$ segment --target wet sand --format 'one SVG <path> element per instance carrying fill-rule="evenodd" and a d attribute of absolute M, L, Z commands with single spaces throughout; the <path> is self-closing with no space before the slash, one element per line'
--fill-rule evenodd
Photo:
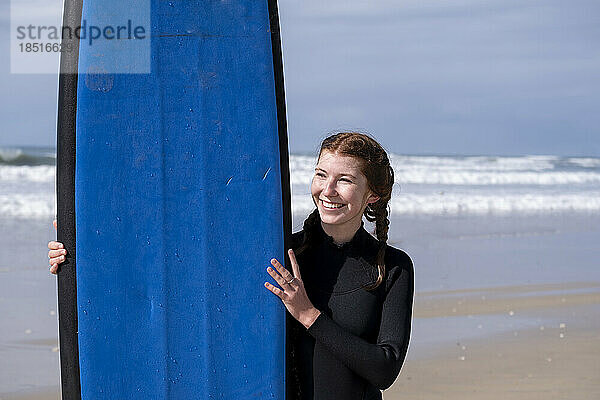
<path fill-rule="evenodd" d="M 561 316 L 561 309 L 577 305 L 600 304 L 600 283 L 572 282 L 570 283 L 496 287 L 475 289 L 436 291 L 417 293 L 415 300 L 414 318 L 428 318 L 450 316 L 467 316 L 487 314 L 507 314 L 511 316 L 522 312 L 542 309 L 555 311 Z M 554 294 L 545 294 L 548 292 L 559 292 Z"/>
<path fill-rule="evenodd" d="M 502 300 L 465 302 L 458 304 L 462 300 L 430 301 L 419 301 L 415 307 L 416 320 L 449 311 L 446 318 L 462 318 L 452 311 L 463 306 L 472 313 L 465 316 L 474 320 L 487 313 L 507 312 L 498 317 L 508 320 L 520 314 L 535 322 L 535 327 L 509 329 L 493 335 L 481 337 L 458 339 L 454 342 L 429 345 L 417 342 L 409 350 L 409 356 L 398 379 L 391 388 L 384 393 L 384 399 L 446 399 L 525 400 L 600 399 L 600 291 L 596 285 L 595 292 L 586 295 L 574 294 L 558 294 L 542 298 L 509 297 Z M 507 287 L 506 291 L 520 292 L 530 288 L 522 287 Z M 487 296 L 492 297 L 495 291 L 490 291 Z"/>
<path fill-rule="evenodd" d="M 392 220 L 391 241 L 408 251 L 414 260 L 417 277 L 412 336 L 408 355 L 401 373 L 395 384 L 383 394 L 385 399 L 448 399 L 518 399 L 571 400 L 600 398 L 600 269 L 597 264 L 600 257 L 600 216 L 571 217 L 562 218 L 433 218 Z M 46 273 L 44 245 L 53 230 L 20 224 L 4 231 L 0 223 L 0 235 L 11 248 L 13 239 L 22 250 L 28 249 L 23 259 L 14 262 L 8 254 L 0 254 L 0 311 L 4 317 L 0 329 L 0 400 L 59 400 L 59 384 L 55 288 L 55 280 Z"/>
<path fill-rule="evenodd" d="M 494 336 L 485 340 L 471 341 L 440 350 L 435 357 L 409 360 L 396 383 L 385 394 L 384 399 L 444 399 L 529 400 L 600 399 L 600 329 L 572 328 L 562 329 L 554 325 L 541 331 L 534 329 L 518 331 L 518 335 L 508 334 Z"/>
<path fill-rule="evenodd" d="M 451 342 L 424 343 L 416 338 L 411 345 L 408 358 L 397 381 L 384 394 L 385 400 L 402 399 L 461 399 L 470 398 L 491 400 L 520 399 L 568 399 L 572 400 L 600 398 L 600 286 L 584 283 L 565 284 L 565 292 L 539 298 L 520 295 L 533 290 L 557 290 L 556 285 L 520 286 L 477 290 L 478 297 L 468 297 L 474 290 L 419 294 L 416 298 L 414 312 L 415 317 L 414 326 L 424 319 L 441 317 L 450 318 L 474 318 L 478 316 L 503 314 L 499 318 L 510 318 L 522 313 L 537 323 L 535 327 L 510 329 L 500 333 Z M 0 396 L 2 400 L 56 400 L 60 397 L 57 386 Z M 567 293 L 575 287 L 591 290 L 589 294 Z M 493 298 L 501 295 L 505 298 Z"/>

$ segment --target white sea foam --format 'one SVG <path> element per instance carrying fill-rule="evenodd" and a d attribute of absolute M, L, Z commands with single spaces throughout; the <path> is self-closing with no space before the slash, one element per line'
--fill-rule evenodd
<path fill-rule="evenodd" d="M 600 159 L 598 158 L 568 158 L 567 161 L 573 164 L 577 165 L 581 167 L 588 168 L 600 167 Z"/>
<path fill-rule="evenodd" d="M 600 212 L 600 158 L 563 158 L 556 156 L 533 156 L 511 157 L 483 156 L 461 157 L 390 155 L 397 183 L 391 205 L 394 214 L 482 214 L 580 212 Z M 314 207 L 308 192 L 316 158 L 304 156 L 292 156 L 293 211 L 297 213 L 307 213 Z"/>
<path fill-rule="evenodd" d="M 9 194 L 0 194 L 0 217 L 23 218 L 46 218 L 55 215 L 54 194 L 50 192 L 48 193 L 22 194 L 13 193 Z"/>
<path fill-rule="evenodd" d="M 420 166 L 428 168 L 432 167 L 447 170 L 468 170 L 491 171 L 520 171 L 527 170 L 542 171 L 554 168 L 554 163 L 560 158 L 556 156 L 533 156 L 511 157 L 487 156 L 414 156 L 391 155 L 390 159 L 394 167 L 401 167 Z"/>
<path fill-rule="evenodd" d="M 452 170 L 437 168 L 412 167 L 406 168 L 396 165 L 396 182 L 401 183 L 419 184 L 460 185 L 547 185 L 580 184 L 600 183 L 600 173 L 581 171 L 576 172 L 564 171 L 538 172 L 536 171 L 512 171 L 508 172 L 480 171 L 473 169 Z"/>
<path fill-rule="evenodd" d="M 600 171 L 558 169 L 556 166 L 560 158 L 555 156 L 494 157 L 430 157 L 408 156 L 391 156 L 392 164 L 396 173 L 396 181 L 400 183 L 420 184 L 461 185 L 544 185 L 600 183 Z"/>
<path fill-rule="evenodd" d="M 54 180 L 55 172 L 55 167 L 50 165 L 41 165 L 31 166 L 27 165 L 23 166 L 5 165 L 0 165 L 0 184 L 7 182 L 50 182 Z"/>
<path fill-rule="evenodd" d="M 391 160 L 395 173 L 397 183 L 404 184 L 450 185 L 549 185 L 572 184 L 600 184 L 600 170 L 577 170 L 557 169 L 555 165 L 561 158 L 554 156 L 494 157 L 475 156 L 471 157 L 401 156 L 393 155 Z M 310 182 L 316 161 L 315 157 L 299 156 L 291 156 L 291 181 L 293 185 L 304 185 Z M 600 167 L 600 159 L 580 159 L 572 158 L 567 160 L 577 166 L 595 166 L 594 161 L 598 161 L 598 167 Z"/>
<path fill-rule="evenodd" d="M 600 212 L 600 158 L 564 158 L 553 156 L 493 157 L 483 156 L 477 157 L 409 156 L 391 155 L 397 182 L 391 204 L 392 212 L 397 215 L 404 214 L 506 214 L 570 212 Z M 0 165 L 0 216 L 32 218 L 51 217 L 54 213 L 54 184 L 55 168 L 51 165 Z M 301 214 L 310 212 L 314 208 L 310 195 L 310 184 L 316 161 L 315 156 L 291 155 L 290 162 L 293 213 Z"/>
<path fill-rule="evenodd" d="M 292 185 L 307 185 L 311 180 L 314 173 L 314 169 L 316 165 L 316 157 L 307 156 L 299 155 L 291 155 L 290 160 L 290 180 Z"/>
<path fill-rule="evenodd" d="M 475 215 L 494 214 L 527 214 L 577 212 L 600 212 L 600 191 L 589 195 L 572 194 L 562 195 L 549 195 L 533 194 L 519 195 L 515 194 L 500 196 L 493 195 L 448 193 L 440 194 L 404 194 L 393 197 L 390 206 L 392 215 L 462 215 L 471 214 Z M 307 214 L 314 209 L 314 205 L 308 196 L 293 196 L 292 200 L 293 212 L 297 214 Z"/>
<path fill-rule="evenodd" d="M 394 214 L 509 214 L 532 213 L 565 212 L 591 212 L 600 211 L 600 193 L 550 195 L 552 194 L 507 194 L 502 196 L 491 194 L 471 194 L 447 193 L 441 194 L 411 194 L 396 196 L 390 204 Z"/>
<path fill-rule="evenodd" d="M 18 158 L 24 154 L 24 150 L 17 148 L 0 148 L 0 160 L 4 161 L 5 162 L 10 162 L 17 159 Z"/>

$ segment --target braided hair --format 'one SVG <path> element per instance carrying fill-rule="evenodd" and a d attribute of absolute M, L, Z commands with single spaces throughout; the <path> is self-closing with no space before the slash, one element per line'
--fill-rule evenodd
<path fill-rule="evenodd" d="M 323 140 L 320 147 L 319 158 L 325 151 L 358 158 L 361 171 L 367 179 L 369 189 L 380 199 L 375 202 L 367 205 L 363 215 L 368 222 L 375 222 L 375 233 L 379 243 L 379 248 L 376 259 L 378 272 L 377 280 L 366 289 L 373 290 L 381 284 L 385 275 L 385 250 L 387 245 L 389 225 L 389 209 L 388 205 L 391 197 L 394 180 L 394 173 L 387 154 L 381 145 L 371 137 L 365 134 L 356 132 L 341 132 L 330 136 Z M 316 230 L 321 222 L 318 209 L 314 209 L 304 222 L 303 229 L 303 241 L 295 253 L 299 254 L 314 244 Z"/>

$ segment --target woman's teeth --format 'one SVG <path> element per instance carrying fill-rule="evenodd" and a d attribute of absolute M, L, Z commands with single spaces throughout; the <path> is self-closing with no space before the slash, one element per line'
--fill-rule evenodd
<path fill-rule="evenodd" d="M 324 208 L 331 209 L 338 209 L 344 206 L 342 205 L 344 204 L 332 203 L 331 203 L 321 200 L 324 207 Z"/>

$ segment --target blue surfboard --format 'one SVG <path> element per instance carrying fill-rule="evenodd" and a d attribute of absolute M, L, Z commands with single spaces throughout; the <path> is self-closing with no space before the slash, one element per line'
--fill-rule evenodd
<path fill-rule="evenodd" d="M 58 275 L 62 399 L 283 399 L 285 395 L 285 311 L 279 300 L 264 288 L 266 266 L 273 256 L 283 261 L 291 230 L 288 155 L 282 61 L 276 0 L 178 1 L 139 3 L 138 17 L 149 21 L 138 38 L 124 37 L 121 41 L 62 39 L 76 50 L 62 53 L 59 99 L 57 162 L 58 238 L 70 252 Z M 119 3 L 113 0 L 66 0 L 63 26 L 102 26 L 115 19 Z"/>

